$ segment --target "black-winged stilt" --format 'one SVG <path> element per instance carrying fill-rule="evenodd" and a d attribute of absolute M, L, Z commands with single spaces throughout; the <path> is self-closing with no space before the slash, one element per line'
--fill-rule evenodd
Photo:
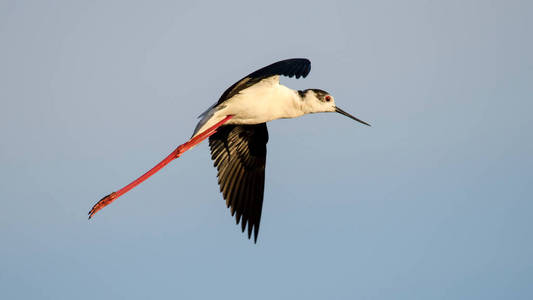
<path fill-rule="evenodd" d="M 158 164 L 146 173 L 123 188 L 104 197 L 92 207 L 89 213 L 89 219 L 101 209 L 142 182 L 188 150 L 208 138 L 211 151 L 211 156 L 218 171 L 218 182 L 227 206 L 235 216 L 237 225 L 240 221 L 243 233 L 248 223 L 248 239 L 254 231 L 254 239 L 256 243 L 259 229 L 263 199 L 266 155 L 266 145 L 268 141 L 268 134 L 266 122 L 277 119 L 298 117 L 308 113 L 331 112 L 338 112 L 366 125 L 370 125 L 336 107 L 334 99 L 329 93 L 318 89 L 309 89 L 301 91 L 293 90 L 279 83 L 280 75 L 299 78 L 308 76 L 312 64 L 308 59 L 296 58 L 277 62 L 251 73 L 228 88 L 214 105 L 200 115 L 201 119 L 195 129 L 191 139 L 178 147 Z"/>

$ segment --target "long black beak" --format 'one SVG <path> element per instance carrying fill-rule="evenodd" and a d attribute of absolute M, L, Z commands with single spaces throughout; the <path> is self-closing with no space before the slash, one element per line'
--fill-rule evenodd
<path fill-rule="evenodd" d="M 335 107 L 335 111 L 352 119 L 368 126 L 372 126 L 371 125 L 355 117 L 348 113 L 337 107 Z"/>

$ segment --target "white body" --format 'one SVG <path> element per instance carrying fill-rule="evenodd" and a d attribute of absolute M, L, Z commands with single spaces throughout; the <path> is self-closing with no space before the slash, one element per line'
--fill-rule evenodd
<path fill-rule="evenodd" d="M 297 92 L 283 85 L 279 84 L 279 76 L 274 76 L 267 79 L 263 80 L 252 86 L 243 90 L 217 107 L 211 108 L 200 116 L 202 117 L 195 130 L 193 136 L 214 125 L 228 115 L 235 116 L 225 124 L 258 124 L 281 118 L 292 118 L 300 116 L 304 114 L 301 109 L 302 101 Z"/>
<path fill-rule="evenodd" d="M 207 129 L 223 119 L 228 115 L 235 116 L 225 124 L 258 124 L 281 118 L 294 118 L 309 113 L 329 111 L 334 111 L 334 102 L 328 103 L 328 107 L 325 108 L 323 104 L 318 101 L 313 93 L 307 94 L 303 99 L 298 92 L 283 85 L 279 84 L 279 76 L 272 76 L 242 90 L 231 98 L 218 106 L 210 108 L 199 117 L 203 117 L 197 125 L 193 134 L 193 137 Z"/>

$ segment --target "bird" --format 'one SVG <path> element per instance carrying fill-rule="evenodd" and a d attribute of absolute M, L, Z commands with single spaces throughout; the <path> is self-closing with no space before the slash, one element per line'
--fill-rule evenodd
<path fill-rule="evenodd" d="M 266 147 L 269 137 L 266 123 L 275 119 L 295 118 L 307 114 L 326 112 L 337 112 L 370 127 L 370 124 L 355 117 L 336 106 L 334 97 L 329 93 L 320 89 L 294 90 L 280 84 L 280 76 L 304 78 L 311 72 L 311 62 L 307 58 L 292 58 L 276 62 L 252 72 L 226 89 L 217 102 L 199 116 L 200 120 L 196 126 L 191 138 L 185 143 L 180 145 L 158 164 L 131 183 L 99 200 L 88 213 L 90 219 L 100 210 L 142 182 L 188 150 L 207 139 L 210 149 L 211 157 L 217 170 L 217 174 L 220 191 L 237 224 L 241 224 L 242 233 L 247 229 L 248 240 L 253 235 L 255 244 L 259 233 L 265 183 Z"/>

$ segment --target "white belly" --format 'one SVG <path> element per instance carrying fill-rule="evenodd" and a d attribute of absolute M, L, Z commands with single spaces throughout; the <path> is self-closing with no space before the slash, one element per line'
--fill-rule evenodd
<path fill-rule="evenodd" d="M 225 115 L 235 115 L 230 122 L 234 124 L 258 124 L 281 118 L 290 118 L 300 116 L 303 114 L 296 106 L 294 102 L 294 92 L 287 88 L 278 84 L 274 86 L 265 87 L 258 84 L 243 91 L 231 99 L 227 101 L 227 107 L 223 110 Z"/>
<path fill-rule="evenodd" d="M 196 128 L 193 136 L 214 125 L 228 115 L 235 116 L 226 124 L 258 124 L 281 118 L 292 118 L 304 115 L 298 102 L 301 101 L 296 92 L 276 82 L 275 84 L 265 80 L 242 91 L 222 104 L 224 108 L 214 108 L 204 114 L 203 118 L 199 123 Z"/>

